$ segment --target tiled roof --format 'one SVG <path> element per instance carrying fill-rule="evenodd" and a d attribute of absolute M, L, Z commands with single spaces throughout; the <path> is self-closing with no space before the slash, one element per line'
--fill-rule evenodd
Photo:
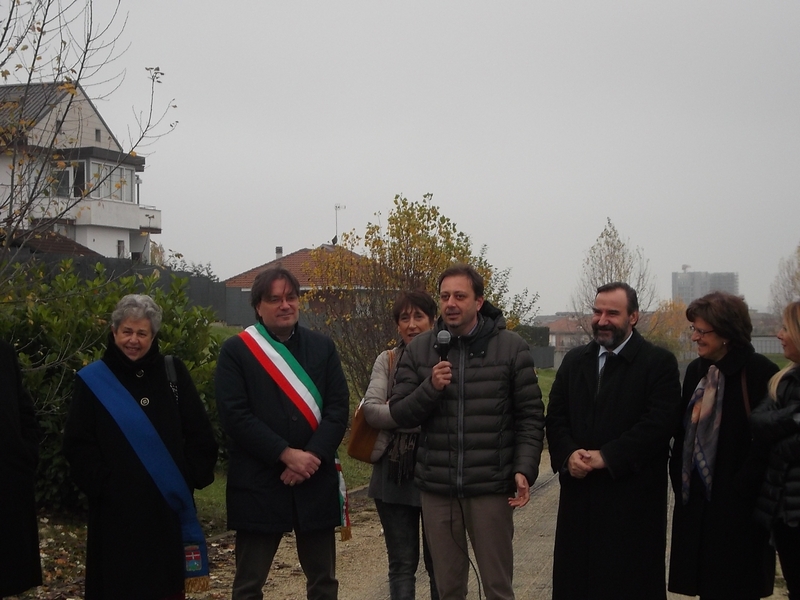
<path fill-rule="evenodd" d="M 280 266 L 291 272 L 298 280 L 302 289 L 309 289 L 311 286 L 311 282 L 306 271 L 312 260 L 312 250 L 308 248 L 305 248 L 286 255 L 279 259 L 276 259 L 244 272 L 225 280 L 226 287 L 243 288 L 250 288 L 257 275 L 268 268 Z M 332 247 L 326 245 L 321 246 L 328 250 L 332 250 Z"/>
<path fill-rule="evenodd" d="M 19 122 L 20 116 L 16 112 L 19 102 L 24 102 L 22 119 L 27 120 L 38 121 L 54 107 L 58 104 L 67 93 L 63 88 L 59 89 L 61 84 L 55 83 L 43 83 L 33 84 L 17 84 L 0 86 L 0 125 L 7 125 L 9 112 L 15 114 L 13 121 Z M 7 103 L 14 103 L 10 107 Z"/>
<path fill-rule="evenodd" d="M 27 238 L 18 237 L 12 245 L 16 247 L 23 246 L 35 254 L 60 254 L 76 256 L 86 256 L 103 257 L 101 254 L 68 238 L 51 231 L 36 232 Z M 0 233 L 0 239 L 4 236 Z"/>
<path fill-rule="evenodd" d="M 569 334 L 584 333 L 579 321 L 577 319 L 569 317 L 562 317 L 548 324 L 547 325 L 551 334 Z"/>

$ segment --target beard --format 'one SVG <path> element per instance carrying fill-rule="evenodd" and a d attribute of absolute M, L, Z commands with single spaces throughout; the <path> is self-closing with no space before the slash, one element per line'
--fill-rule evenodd
<path fill-rule="evenodd" d="M 592 325 L 592 330 L 595 341 L 600 345 L 610 350 L 612 350 L 616 348 L 623 342 L 630 332 L 627 328 L 620 328 L 613 325 L 608 325 L 601 327 L 594 323 Z M 601 338 L 600 334 L 604 334 Z"/>

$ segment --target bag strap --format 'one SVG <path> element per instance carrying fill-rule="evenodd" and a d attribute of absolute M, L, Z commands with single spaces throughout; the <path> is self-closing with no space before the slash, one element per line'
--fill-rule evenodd
<path fill-rule="evenodd" d="M 170 387 L 174 396 L 177 405 L 179 400 L 177 383 L 178 381 L 176 368 L 174 362 L 174 355 L 165 355 L 164 358 L 166 372 Z"/>
<path fill-rule="evenodd" d="M 751 407 L 747 385 L 746 373 L 746 369 L 743 367 L 741 375 L 741 382 L 742 390 L 746 413 L 747 417 L 749 418 L 751 414 Z"/>
<path fill-rule="evenodd" d="M 391 393 L 394 381 L 396 371 L 395 370 L 395 350 L 390 350 L 388 354 L 388 366 L 387 389 L 387 398 L 391 396 Z"/>

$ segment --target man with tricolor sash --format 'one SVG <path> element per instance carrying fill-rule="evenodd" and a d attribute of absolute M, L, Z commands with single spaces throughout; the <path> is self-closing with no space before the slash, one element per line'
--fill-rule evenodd
<path fill-rule="evenodd" d="M 232 600 L 262 600 L 262 588 L 284 532 L 295 531 L 299 561 L 307 578 L 308 600 L 336 600 L 339 586 L 335 576 L 335 527 L 346 526 L 346 495 L 335 455 L 346 428 L 349 409 L 349 393 L 339 358 L 332 339 L 298 325 L 300 284 L 290 272 L 280 267 L 264 271 L 257 276 L 250 292 L 257 323 L 224 343 L 218 362 L 216 377 L 216 395 L 221 422 L 229 438 L 229 465 L 227 495 L 228 526 L 236 531 L 236 569 Z"/>

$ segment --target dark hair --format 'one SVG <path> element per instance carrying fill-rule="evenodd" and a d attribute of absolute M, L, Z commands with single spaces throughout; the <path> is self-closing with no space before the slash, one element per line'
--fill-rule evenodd
<path fill-rule="evenodd" d="M 614 291 L 620 289 L 625 292 L 627 299 L 627 309 L 629 315 L 639 310 L 639 306 L 637 292 L 629 284 L 622 282 L 612 282 L 603 285 L 597 288 L 596 295 L 602 293 Z"/>
<path fill-rule="evenodd" d="M 437 304 L 431 296 L 425 291 L 420 290 L 418 291 L 407 291 L 400 294 L 395 302 L 392 310 L 392 314 L 396 324 L 399 324 L 400 317 L 404 312 L 415 309 L 419 309 L 421 311 L 433 321 L 435 319 L 437 311 Z"/>
<path fill-rule="evenodd" d="M 261 301 L 270 294 L 272 285 L 276 280 L 283 279 L 288 282 L 295 294 L 300 295 L 300 286 L 296 277 L 289 271 L 281 267 L 274 267 L 261 272 L 257 275 L 251 287 L 251 306 L 256 312 L 256 317 L 258 317 L 257 308 Z"/>
<path fill-rule="evenodd" d="M 476 298 L 484 297 L 484 281 L 482 276 L 470 265 L 463 263 L 457 263 L 446 269 L 438 278 L 438 290 L 441 291 L 441 286 L 444 279 L 453 276 L 466 276 L 471 282 Z"/>
<path fill-rule="evenodd" d="M 700 298 L 693 300 L 686 309 L 686 317 L 692 323 L 698 318 L 705 320 L 719 336 L 727 340 L 734 347 L 746 347 L 750 342 L 753 329 L 748 307 L 743 298 L 726 292 L 714 291 Z"/>

